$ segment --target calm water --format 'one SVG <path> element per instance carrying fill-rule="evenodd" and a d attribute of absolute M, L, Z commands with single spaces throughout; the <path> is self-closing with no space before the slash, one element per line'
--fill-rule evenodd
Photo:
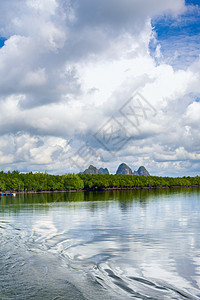
<path fill-rule="evenodd" d="M 19 195 L 14 198 L 1 198 L 0 203 L 0 299 L 79 299 L 200 299 L 200 189 L 184 189 L 182 190 L 134 191 L 49 194 L 29 195 Z"/>

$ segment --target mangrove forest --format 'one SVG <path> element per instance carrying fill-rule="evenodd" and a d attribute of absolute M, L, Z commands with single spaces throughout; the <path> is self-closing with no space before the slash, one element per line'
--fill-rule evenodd
<path fill-rule="evenodd" d="M 126 175 L 102 175 L 98 174 L 94 175 L 88 174 L 75 174 L 55 175 L 51 175 L 45 172 L 46 173 L 20 173 L 19 171 L 7 172 L 0 171 L 0 191 L 30 192 L 53 191 L 68 191 L 91 190 L 120 189 L 128 189 L 151 188 L 162 188 L 196 186 L 200 186 L 200 176 L 190 177 L 175 177 L 177 178 L 170 177 L 148 176 Z"/>

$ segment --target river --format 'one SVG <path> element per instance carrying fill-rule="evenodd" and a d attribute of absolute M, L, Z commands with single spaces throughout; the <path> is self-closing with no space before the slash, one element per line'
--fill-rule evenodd
<path fill-rule="evenodd" d="M 19 299 L 64 299 L 69 300 L 90 299 L 94 300 L 121 299 L 200 299 L 200 190 L 196 188 L 181 189 L 122 191 L 33 194 L 22 194 L 15 197 L 2 197 L 0 202 L 0 300 Z"/>

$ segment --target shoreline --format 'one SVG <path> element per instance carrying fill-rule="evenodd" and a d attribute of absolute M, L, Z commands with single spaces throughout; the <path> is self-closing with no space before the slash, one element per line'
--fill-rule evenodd
<path fill-rule="evenodd" d="M 185 188 L 200 187 L 200 185 L 193 185 L 181 186 L 176 185 L 172 186 L 158 186 L 140 187 L 116 187 L 110 188 L 92 189 L 73 190 L 57 190 L 49 191 L 45 190 L 41 191 L 0 191 L 0 193 L 5 194 L 34 194 L 49 193 L 47 194 L 54 193 L 67 193 L 86 192 L 92 192 L 99 191 L 97 192 L 104 191 L 119 191 L 138 190 L 149 190 L 168 189 L 176 189 Z"/>

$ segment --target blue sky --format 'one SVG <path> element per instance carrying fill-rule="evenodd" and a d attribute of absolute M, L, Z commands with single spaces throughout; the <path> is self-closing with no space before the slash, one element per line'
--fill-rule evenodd
<path fill-rule="evenodd" d="M 151 174 L 176 176 L 195 175 L 200 173 L 199 119 L 200 111 L 200 37 L 200 8 L 197 1 L 172 0 L 165 1 L 155 0 L 79 0 L 70 1 L 62 0 L 10 0 L 0 2 L 0 99 L 1 105 L 0 128 L 0 169 L 7 171 L 17 169 L 21 171 L 46 171 L 56 174 L 81 171 L 93 163 L 98 168 L 107 167 L 113 174 L 120 163 L 125 162 L 135 171 L 143 164 Z"/>
<path fill-rule="evenodd" d="M 155 17 L 152 21 L 152 25 L 156 33 L 156 37 L 157 41 L 161 46 L 162 52 L 164 57 L 166 61 L 170 61 L 173 66 L 179 68 L 185 68 L 189 66 L 191 62 L 198 58 L 199 54 L 200 44 L 200 10 L 199 1 L 186 1 L 187 9 L 185 13 L 181 14 L 178 18 L 173 16 Z M 155 50 L 156 44 L 151 43 L 152 50 Z"/>
<path fill-rule="evenodd" d="M 0 48 L 3 47 L 6 40 L 5 38 L 1 37 L 0 38 Z"/>

